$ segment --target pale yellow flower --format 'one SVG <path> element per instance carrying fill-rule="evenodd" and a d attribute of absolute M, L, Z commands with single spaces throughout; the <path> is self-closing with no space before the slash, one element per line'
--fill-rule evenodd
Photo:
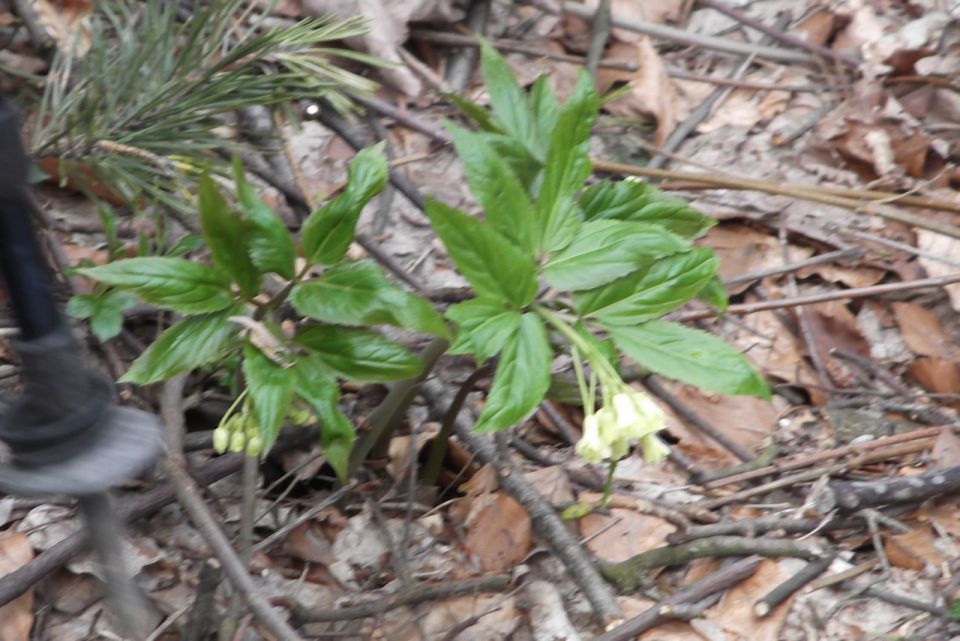
<path fill-rule="evenodd" d="M 586 416 L 583 422 L 583 436 L 576 445 L 575 450 L 578 455 L 585 460 L 590 463 L 598 464 L 611 456 L 611 450 L 609 445 L 601 436 L 599 421 L 596 414 L 591 414 Z"/>

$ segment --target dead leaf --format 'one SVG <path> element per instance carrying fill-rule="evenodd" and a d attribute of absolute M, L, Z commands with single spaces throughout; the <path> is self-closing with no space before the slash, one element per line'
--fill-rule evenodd
<path fill-rule="evenodd" d="M 956 362 L 934 357 L 922 357 L 916 359 L 909 367 L 907 373 L 927 391 L 935 393 L 949 393 L 953 394 L 960 393 L 960 369 Z"/>
<path fill-rule="evenodd" d="M 92 10 L 92 3 L 87 0 L 72 0 L 68 2 L 45 0 L 35 0 L 33 7 L 36 12 L 40 22 L 49 36 L 56 42 L 59 48 L 65 51 L 72 51 L 73 55 L 82 57 L 91 46 L 91 39 L 90 26 L 87 19 Z"/>
<path fill-rule="evenodd" d="M 633 0 L 611 0 L 611 14 L 622 20 L 641 21 L 653 23 L 675 22 L 679 20 L 685 4 L 686 0 L 647 0 L 640 2 Z M 638 32 L 615 27 L 611 31 L 612 36 L 621 42 L 634 43 L 638 42 L 642 37 Z M 587 0 L 584 5 L 595 10 L 599 4 L 597 0 Z"/>
<path fill-rule="evenodd" d="M 466 545 L 483 569 L 490 572 L 509 571 L 526 556 L 532 546 L 532 529 L 529 515 L 524 507 L 511 497 L 501 492 L 496 492 L 493 496 L 493 501 L 477 514 L 467 527 Z"/>
<path fill-rule="evenodd" d="M 707 395 L 693 387 L 666 380 L 660 380 L 662 384 L 686 407 L 709 423 L 717 430 L 733 441 L 749 450 L 755 450 L 763 440 L 777 428 L 778 411 L 771 402 L 748 396 L 735 396 Z M 670 433 L 679 438 L 682 444 L 687 440 L 701 441 L 709 439 L 693 427 L 682 426 L 670 427 Z"/>
<path fill-rule="evenodd" d="M 918 527 L 906 533 L 894 535 L 889 534 L 884 536 L 884 550 L 891 564 L 898 567 L 910 570 L 922 571 L 928 563 L 933 567 L 939 567 L 945 559 L 936 549 L 934 545 L 935 540 L 932 532 L 929 527 Z"/>
<path fill-rule="evenodd" d="M 483 594 L 475 596 L 464 596 L 432 603 L 420 613 L 422 618 L 407 608 L 394 610 L 384 617 L 382 622 L 375 621 L 377 628 L 362 636 L 373 641 L 421 641 L 425 639 L 442 639 L 452 628 L 473 616 L 479 616 L 478 622 L 456 635 L 457 641 L 506 641 L 510 639 L 523 618 L 518 610 L 515 597 L 493 594 Z"/>
<path fill-rule="evenodd" d="M 592 513 L 579 520 L 580 536 L 585 539 L 598 532 L 587 544 L 588 549 L 599 559 L 610 562 L 619 562 L 641 553 L 665 544 L 667 535 L 674 531 L 675 527 L 659 518 L 639 513 L 635 510 L 613 508 L 606 514 Z M 595 501 L 600 499 L 600 494 L 583 492 L 579 496 L 580 501 Z"/>
<path fill-rule="evenodd" d="M 574 497 L 569 477 L 563 464 L 545 467 L 523 475 L 544 499 L 555 505 L 561 504 L 573 501 Z"/>
<path fill-rule="evenodd" d="M 960 460 L 960 436 L 953 429 L 943 428 L 940 432 L 935 441 L 932 449 L 930 453 L 930 463 L 929 468 L 932 470 L 941 469 L 946 469 L 957 465 Z"/>
<path fill-rule="evenodd" d="M 916 227 L 916 247 L 926 253 L 947 258 L 960 256 L 960 240 L 934 232 L 922 229 Z M 956 273 L 956 267 L 920 255 L 917 260 L 924 268 L 930 277 L 937 277 L 951 275 Z M 960 283 L 954 283 L 943 287 L 950 299 L 951 305 L 955 310 L 960 311 Z"/>
<path fill-rule="evenodd" d="M 753 614 L 753 604 L 802 567 L 803 562 L 795 559 L 776 561 L 764 559 L 754 574 L 728 591 L 720 603 L 707 611 L 707 619 L 721 627 L 731 638 L 753 641 L 777 641 L 780 629 L 788 613 L 793 599 L 788 599 L 762 619 L 757 619 Z"/>
<path fill-rule="evenodd" d="M 336 560 L 333 551 L 333 545 L 324 535 L 322 530 L 311 520 L 301 524 L 292 530 L 283 542 L 283 551 L 301 560 L 327 565 Z"/>
<path fill-rule="evenodd" d="M 638 70 L 628 75 L 630 91 L 626 96 L 605 105 L 605 109 L 611 114 L 627 118 L 650 116 L 656 118 L 657 126 L 653 142 L 660 146 L 676 125 L 676 95 L 673 85 L 662 60 L 648 37 L 644 37 L 636 43 L 636 59 Z"/>
<path fill-rule="evenodd" d="M 29 641 L 33 620 L 33 590 L 29 590 L 21 596 L 0 608 L 0 641 Z M 33 548 L 27 536 L 21 533 L 6 532 L 0 535 L 0 576 L 5 576 L 23 566 L 33 558 Z"/>
<path fill-rule="evenodd" d="M 907 302 L 893 302 L 892 307 L 904 341 L 909 348 L 917 355 L 935 357 L 956 362 L 960 361 L 960 348 L 952 336 L 944 329 L 934 313 L 928 310 L 919 304 Z"/>
<path fill-rule="evenodd" d="M 737 224 L 724 224 L 712 228 L 698 244 L 712 248 L 719 259 L 718 274 L 721 278 L 726 279 L 749 274 L 766 269 L 783 266 L 784 262 L 783 253 L 776 238 L 768 233 L 760 231 L 750 226 Z M 789 260 L 793 261 L 807 258 L 813 253 L 810 249 L 790 246 L 788 250 Z M 728 291 L 732 294 L 740 293 L 752 285 L 748 282 L 741 285 L 731 287 Z"/>

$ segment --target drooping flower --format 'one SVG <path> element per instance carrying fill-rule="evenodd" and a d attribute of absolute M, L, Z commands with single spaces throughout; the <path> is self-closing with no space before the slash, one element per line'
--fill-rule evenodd
<path fill-rule="evenodd" d="M 597 414 L 588 414 L 583 421 L 583 435 L 576 445 L 575 450 L 578 455 L 588 462 L 598 464 L 611 457 L 611 450 L 609 444 L 605 442 L 601 435 Z"/>

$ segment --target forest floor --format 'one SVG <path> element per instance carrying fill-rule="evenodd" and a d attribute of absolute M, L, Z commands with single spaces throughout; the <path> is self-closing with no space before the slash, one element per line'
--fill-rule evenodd
<path fill-rule="evenodd" d="M 444 357 L 422 388 L 384 458 L 369 461 L 353 486 L 339 492 L 318 446 L 287 440 L 263 465 L 252 567 L 258 590 L 308 638 L 470 641 L 612 639 L 679 641 L 947 639 L 960 637 L 960 473 L 960 205 L 957 142 L 960 138 L 960 6 L 938 0 L 733 0 L 611 0 L 613 23 L 596 77 L 598 87 L 618 87 L 619 98 L 604 104 L 591 147 L 596 177 L 638 175 L 720 221 L 697 243 L 715 250 L 732 305 L 719 319 L 692 305 L 672 314 L 740 348 L 773 385 L 773 400 L 713 395 L 654 376 L 637 376 L 630 383 L 651 393 L 669 416 L 664 435 L 675 456 L 650 466 L 636 453 L 617 466 L 610 507 L 565 524 L 598 563 L 648 563 L 637 588 L 616 597 L 622 617 L 603 635 L 577 574 L 548 543 L 530 506 L 564 507 L 600 497 L 605 471 L 574 456 L 583 413 L 573 406 L 547 400 L 529 421 L 483 444 L 454 439 L 437 486 L 419 486 L 416 478 L 453 395 L 475 368 L 463 357 Z M 398 63 L 377 79 L 384 87 L 346 126 L 366 144 L 385 138 L 393 165 L 419 192 L 468 211 L 477 211 L 441 122 L 458 114 L 442 94 L 454 91 L 482 104 L 486 99 L 466 33 L 482 31 L 504 54 L 524 86 L 545 73 L 561 98 L 569 94 L 593 38 L 589 20 L 598 2 L 473 2 L 467 19 L 458 4 L 442 0 L 325 3 L 321 0 L 283 0 L 275 10 L 279 19 L 294 20 L 346 4 L 377 19 L 370 34 L 350 44 Z M 0 593 L 9 590 L 14 569 L 26 595 L 0 608 L 0 641 L 114 639 L 90 557 L 71 555 L 38 569 L 82 525 L 70 501 L 42 502 L 0 497 Z M 217 578 L 207 542 L 169 495 L 130 523 L 130 560 L 156 611 L 156 640 L 206 640 L 225 617 L 238 622 L 235 639 L 269 638 Z M 359 228 L 388 262 L 442 304 L 467 291 L 420 208 L 390 185 L 365 212 Z M 188 380 L 179 407 L 186 412 L 191 461 L 207 480 L 204 495 L 229 534 L 241 520 L 240 463 L 211 453 L 210 431 L 230 401 L 201 378 Z M 298 187 L 310 202 L 340 189 L 354 148 L 301 104 L 303 119 L 275 130 Z M 36 194 L 48 217 L 46 233 L 68 264 L 106 259 L 97 207 L 75 193 L 44 183 Z M 345 386 L 343 408 L 359 427 L 388 391 L 383 385 Z M 42 74 L 46 65 L 22 30 L 0 56 L 3 65 Z M 118 501 L 128 506 L 164 491 L 151 478 L 123 488 Z M 135 357 L 135 342 L 116 341 L 104 365 L 114 375 Z M 84 3 L 40 4 L 41 23 L 89 10 Z M 481 379 L 458 420 L 468 425 L 482 405 L 487 380 Z M 498 479 L 520 475 L 539 497 L 510 491 Z M 281 194 L 263 183 L 263 197 L 283 212 L 289 209 Z M 123 218 L 119 233 L 132 246 L 140 221 Z M 151 408 L 160 391 L 123 391 Z M 19 14 L 0 1 L 0 26 L 17 22 Z M 16 371 L 11 358 L 0 365 L 0 375 L 11 381 Z"/>

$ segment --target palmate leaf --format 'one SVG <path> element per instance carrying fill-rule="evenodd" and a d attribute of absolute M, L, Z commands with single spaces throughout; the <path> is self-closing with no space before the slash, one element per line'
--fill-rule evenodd
<path fill-rule="evenodd" d="M 198 188 L 200 220 L 203 238 L 210 250 L 214 263 L 237 283 L 242 293 L 249 298 L 255 296 L 259 288 L 260 276 L 250 257 L 243 222 L 222 195 L 209 175 L 204 175 L 200 180 Z"/>
<path fill-rule="evenodd" d="M 240 312 L 238 308 L 231 308 L 222 311 L 183 318 L 164 331 L 132 365 L 120 381 L 144 385 L 164 380 L 171 377 L 217 361 L 226 356 L 235 346 L 240 326 L 227 319 Z"/>
<path fill-rule="evenodd" d="M 370 330 L 358 328 L 326 325 L 306 327 L 297 334 L 296 342 L 307 349 L 328 370 L 348 380 L 374 382 L 380 382 L 403 379 L 418 374 L 422 367 L 421 361 L 398 344 Z"/>
<path fill-rule="evenodd" d="M 625 326 L 601 323 L 621 350 L 643 366 L 661 375 L 708 390 L 725 394 L 741 394 L 769 398 L 771 393 L 765 381 L 742 355 L 722 340 L 708 333 L 667 321 L 655 320 L 644 324 Z"/>
<path fill-rule="evenodd" d="M 635 325 L 663 315 L 685 303 L 699 293 L 714 276 L 718 261 L 712 250 L 704 248 L 695 248 L 690 251 L 661 258 L 651 265 L 596 289 L 578 293 L 574 297 L 574 305 L 581 315 L 598 319 L 608 324 Z"/>
<path fill-rule="evenodd" d="M 429 199 L 426 204 L 426 211 L 434 230 L 445 245 L 450 256 L 463 276 L 470 282 L 479 296 L 504 300 L 518 307 L 523 307 L 532 301 L 537 291 L 536 268 L 532 256 L 516 247 L 492 227 L 460 211 Z"/>
<path fill-rule="evenodd" d="M 531 253 L 535 246 L 534 210 L 527 193 L 507 163 L 490 147 L 482 136 L 448 123 L 446 127 L 452 137 L 457 153 L 464 165 L 472 194 L 485 211 L 485 220 L 500 233 L 522 249 Z"/>
<path fill-rule="evenodd" d="M 311 214 L 304 223 L 301 235 L 305 255 L 312 263 L 328 265 L 338 262 L 342 259 L 354 238 L 356 224 L 363 209 L 370 200 L 384 188 L 388 174 L 383 142 L 360 151 L 348 165 L 348 183 L 341 194 Z"/>
<path fill-rule="evenodd" d="M 537 315 L 531 312 L 523 315 L 515 330 L 506 339 L 484 409 L 478 418 L 475 430 L 482 432 L 495 431 L 513 426 L 531 414 L 544 397 L 550 385 L 550 366 L 552 359 L 552 352 L 543 323 Z"/>
<path fill-rule="evenodd" d="M 295 380 L 293 372 L 269 359 L 258 349 L 248 342 L 244 346 L 243 371 L 249 395 L 260 430 L 260 435 L 263 442 L 263 452 L 269 452 L 279 432 L 293 396 Z"/>
<path fill-rule="evenodd" d="M 316 357 L 305 356 L 298 359 L 290 369 L 294 374 L 295 394 L 311 407 L 321 422 L 321 442 L 325 456 L 342 482 L 347 482 L 349 457 L 355 438 L 355 433 L 352 422 L 336 407 L 340 392 L 335 380 L 330 377 L 327 369 Z"/>
<path fill-rule="evenodd" d="M 78 273 L 106 284 L 134 293 L 145 301 L 183 313 L 199 313 L 220 310 L 232 305 L 233 297 L 229 289 L 230 280 L 225 274 L 210 266 L 178 258 L 154 257 L 128 259 L 90 268 L 79 269 Z"/>
<path fill-rule="evenodd" d="M 233 163 L 233 170 L 239 204 L 249 223 L 246 232 L 249 256 L 254 266 L 262 273 L 275 272 L 287 279 L 293 279 L 294 275 L 295 248 L 292 236 L 286 226 L 276 213 L 264 204 L 256 194 L 253 188 L 247 181 L 240 160 L 235 157 Z"/>
<path fill-rule="evenodd" d="M 329 323 L 355 326 L 362 325 L 389 324 L 444 337 L 448 336 L 449 332 L 442 318 L 427 300 L 399 289 L 387 279 L 378 266 L 369 261 L 339 263 L 317 278 L 296 285 L 291 292 L 290 300 L 297 311 L 306 316 Z"/>
<path fill-rule="evenodd" d="M 686 242 L 659 227 L 647 224 L 607 220 L 584 222 L 575 237 L 563 250 L 552 255 L 543 272 L 548 283 L 561 290 L 581 290 L 594 288 L 626 275 L 650 264 L 656 259 L 687 250 L 689 246 Z"/>

